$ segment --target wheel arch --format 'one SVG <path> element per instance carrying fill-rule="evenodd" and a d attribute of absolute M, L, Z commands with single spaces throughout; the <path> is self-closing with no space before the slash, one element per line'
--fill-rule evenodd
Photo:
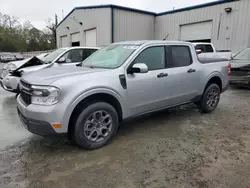
<path fill-rule="evenodd" d="M 209 85 L 213 84 L 217 84 L 219 86 L 220 90 L 221 93 L 222 91 L 222 83 L 223 85 L 222 80 L 219 74 L 215 74 L 213 75 L 212 75 L 208 78 L 204 89 L 203 92 L 204 94 L 205 90 L 209 87 Z"/>
<path fill-rule="evenodd" d="M 123 118 L 123 111 L 122 106 L 118 98 L 112 94 L 108 92 L 96 92 L 98 93 L 93 93 L 86 96 L 82 98 L 76 103 L 70 115 L 70 117 L 68 123 L 68 134 L 71 135 L 72 135 L 72 131 L 74 130 L 74 125 L 77 118 L 83 108 L 94 102 L 106 102 L 115 108 L 117 112 L 120 123 L 121 122 Z"/>

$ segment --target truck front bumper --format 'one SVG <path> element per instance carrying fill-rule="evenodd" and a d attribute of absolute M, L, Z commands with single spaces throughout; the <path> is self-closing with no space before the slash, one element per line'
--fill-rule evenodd
<path fill-rule="evenodd" d="M 54 135 L 63 134 L 67 133 L 68 129 L 68 127 L 67 126 L 63 127 L 63 123 L 62 124 L 63 119 L 63 115 L 61 109 L 56 107 L 55 105 L 53 106 L 44 106 L 29 104 L 31 105 L 26 105 L 23 101 L 20 95 L 17 98 L 17 111 L 20 119 L 24 127 L 32 133 L 43 136 L 49 136 Z M 55 123 L 57 126 L 58 124 L 62 125 L 61 127 L 58 127 L 54 128 Z"/>
<path fill-rule="evenodd" d="M 32 133 L 42 136 L 44 136 L 55 135 L 56 133 L 50 124 L 47 122 L 36 120 L 31 119 L 26 117 L 22 114 L 18 108 L 17 107 L 18 114 L 21 121 L 23 125 L 26 129 Z"/>

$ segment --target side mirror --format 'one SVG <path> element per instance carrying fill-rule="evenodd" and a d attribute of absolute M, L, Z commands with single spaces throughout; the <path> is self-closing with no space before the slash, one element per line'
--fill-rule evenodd
<path fill-rule="evenodd" d="M 231 59 L 233 59 L 234 58 L 236 54 L 231 54 Z"/>
<path fill-rule="evenodd" d="M 61 57 L 57 62 L 59 63 L 63 63 L 66 62 L 66 58 L 65 57 Z"/>
<path fill-rule="evenodd" d="M 202 50 L 198 49 L 196 51 L 197 55 L 202 53 Z"/>
<path fill-rule="evenodd" d="M 137 63 L 133 65 L 128 71 L 129 74 L 138 73 L 147 73 L 148 72 L 148 68 L 146 64 L 142 63 Z"/>

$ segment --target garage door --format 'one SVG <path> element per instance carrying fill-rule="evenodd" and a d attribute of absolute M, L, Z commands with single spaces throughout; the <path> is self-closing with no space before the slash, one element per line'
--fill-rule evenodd
<path fill-rule="evenodd" d="M 210 39 L 211 41 L 212 25 L 212 21 L 205 21 L 207 22 L 203 22 L 192 24 L 182 25 L 181 28 L 181 40 L 184 41 L 191 41 L 206 40 Z"/>
<path fill-rule="evenodd" d="M 86 30 L 85 32 L 86 46 L 90 46 L 93 47 L 97 46 L 97 31 L 96 29 L 92 29 L 90 30 Z"/>
<path fill-rule="evenodd" d="M 68 44 L 67 35 L 65 36 L 61 36 L 61 47 L 68 47 Z"/>
<path fill-rule="evenodd" d="M 73 33 L 75 34 L 71 34 L 71 46 L 80 46 L 80 33 Z"/>

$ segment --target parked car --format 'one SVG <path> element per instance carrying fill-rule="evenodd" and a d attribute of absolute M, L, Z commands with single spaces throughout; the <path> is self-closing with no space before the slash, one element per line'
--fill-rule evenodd
<path fill-rule="evenodd" d="M 2 76 L 0 74 L 0 82 L 2 82 L 2 87 L 7 91 L 17 93 L 19 92 L 18 85 L 20 81 L 21 76 L 25 74 L 43 69 L 54 67 L 69 66 L 74 66 L 80 63 L 90 55 L 100 48 L 94 47 L 72 47 L 70 48 L 61 48 L 57 50 L 56 50 L 43 58 L 40 58 L 34 57 L 21 61 L 9 64 L 6 68 L 5 66 L 5 71 L 3 71 Z"/>
<path fill-rule="evenodd" d="M 77 144 L 87 149 L 94 149 L 102 147 L 110 141 L 116 133 L 120 122 L 137 116 L 171 107 L 194 102 L 199 106 L 202 111 L 208 113 L 213 111 L 218 105 L 221 93 L 226 90 L 228 85 L 229 61 L 222 59 L 213 60 L 209 59 L 198 61 L 196 52 L 192 44 L 183 42 L 151 41 L 137 41 L 133 42 L 124 42 L 112 44 L 101 49 L 84 61 L 80 67 L 70 67 L 54 68 L 43 70 L 25 75 L 21 78 L 20 87 L 21 92 L 17 99 L 19 116 L 24 125 L 30 132 L 41 135 L 53 135 L 66 133 L 75 140 Z"/>
<path fill-rule="evenodd" d="M 198 57 L 201 58 L 225 58 L 229 60 L 232 56 L 232 52 L 229 50 L 222 50 L 218 51 L 218 50 L 216 51 L 213 45 L 214 44 L 208 43 L 193 43 L 195 47 L 196 50 L 200 50 L 200 54 L 198 54 Z"/>
<path fill-rule="evenodd" d="M 14 55 L 10 54 L 12 53 L 8 53 L 4 52 L 6 53 L 0 53 L 0 62 L 7 63 L 5 62 L 15 61 L 16 60 Z"/>
<path fill-rule="evenodd" d="M 15 70 L 23 65 L 27 62 L 31 60 L 33 58 L 28 58 L 28 59 L 16 61 L 13 61 L 8 63 L 1 68 L 0 69 L 0 83 L 7 75 L 12 76 L 10 75 L 9 74 L 9 73 Z M 48 53 L 44 53 L 42 54 L 41 54 L 37 56 L 36 57 L 41 60 L 48 55 Z"/>
<path fill-rule="evenodd" d="M 250 86 L 250 48 L 247 48 L 240 52 L 232 58 L 231 63 L 231 69 L 230 84 L 237 85 Z"/>
<path fill-rule="evenodd" d="M 19 53 L 15 53 L 13 54 L 14 56 L 16 61 L 23 60 L 25 58 Z"/>

